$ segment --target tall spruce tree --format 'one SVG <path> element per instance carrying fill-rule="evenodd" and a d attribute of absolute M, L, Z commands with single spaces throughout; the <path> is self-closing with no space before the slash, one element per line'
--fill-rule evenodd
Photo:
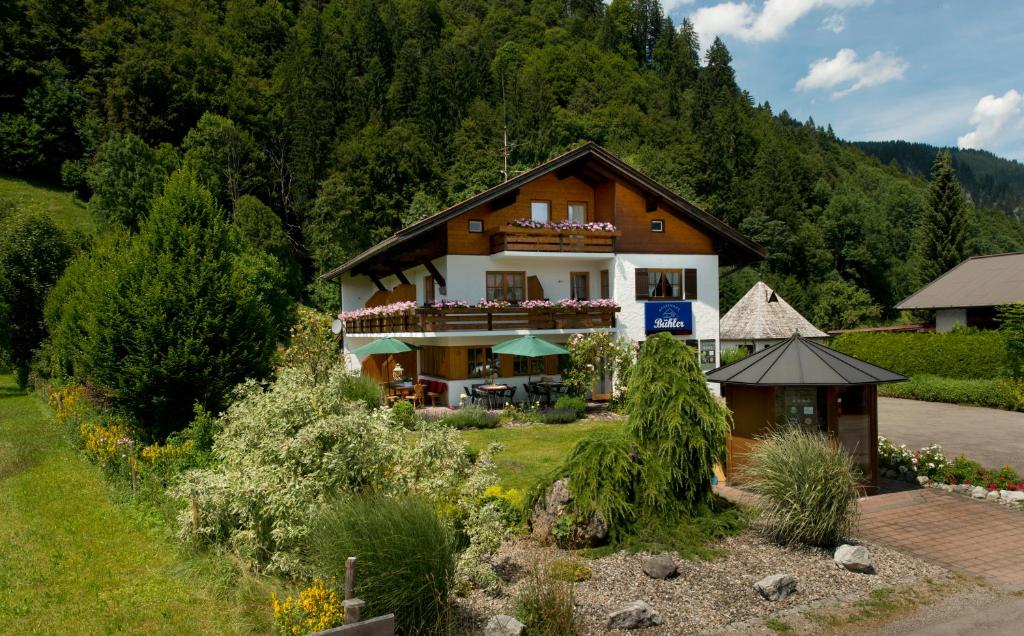
<path fill-rule="evenodd" d="M 937 154 L 932 168 L 929 201 L 920 229 L 919 244 L 920 269 L 919 274 L 922 283 L 929 282 L 956 266 L 967 257 L 970 226 L 969 210 L 962 190 L 954 172 L 951 154 L 947 149 Z"/>

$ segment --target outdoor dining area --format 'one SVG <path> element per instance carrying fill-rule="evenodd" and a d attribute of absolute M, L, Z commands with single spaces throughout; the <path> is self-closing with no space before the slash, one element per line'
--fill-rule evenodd
<path fill-rule="evenodd" d="M 397 339 L 388 337 L 378 339 L 355 350 L 356 356 L 363 358 L 369 356 L 387 356 L 387 380 L 381 383 L 382 394 L 388 406 L 400 401 L 410 401 L 414 407 L 437 406 L 449 388 L 445 382 L 426 378 L 412 379 L 405 376 L 405 371 L 399 363 L 393 361 L 392 356 L 416 351 L 416 347 Z M 568 387 L 556 376 L 540 375 L 535 382 L 532 375 L 524 382 L 503 382 L 494 373 L 484 381 L 470 385 L 464 395 L 470 404 L 489 409 L 499 409 L 507 404 L 526 403 L 531 405 L 552 406 L 560 396 L 568 394 Z M 491 346 L 491 350 L 496 354 L 534 358 L 569 354 L 568 350 L 561 346 L 533 336 L 523 336 Z"/>

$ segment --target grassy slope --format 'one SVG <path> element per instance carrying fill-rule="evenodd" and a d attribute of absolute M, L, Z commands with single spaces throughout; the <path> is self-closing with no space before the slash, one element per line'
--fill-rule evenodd
<path fill-rule="evenodd" d="M 269 597 L 257 582 L 239 580 L 228 560 L 214 554 L 187 555 L 174 540 L 129 507 L 115 505 L 101 473 L 65 444 L 49 409 L 34 396 L 17 393 L 11 376 L 0 375 L 0 563 L 0 624 L 4 634 L 37 633 L 237 633 L 269 631 Z"/>
<path fill-rule="evenodd" d="M 606 430 L 621 426 L 621 422 L 597 422 L 588 421 L 565 425 L 538 425 L 523 427 L 462 431 L 469 445 L 482 450 L 491 442 L 500 442 L 505 448 L 496 458 L 498 475 L 504 487 L 529 490 L 558 466 L 577 440 L 591 431 Z"/>
<path fill-rule="evenodd" d="M 22 210 L 32 212 L 41 212 L 49 214 L 59 226 L 66 230 L 76 230 L 88 234 L 93 232 L 95 227 L 84 202 L 76 198 L 72 192 L 49 185 L 27 181 L 6 175 L 0 174 L 0 198 L 14 202 Z"/>

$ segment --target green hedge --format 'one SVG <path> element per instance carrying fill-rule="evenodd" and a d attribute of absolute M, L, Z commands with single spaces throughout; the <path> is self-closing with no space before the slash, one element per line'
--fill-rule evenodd
<path fill-rule="evenodd" d="M 963 379 L 991 379 L 1008 376 L 1006 345 L 1003 334 L 993 331 L 982 332 L 948 333 L 861 333 L 845 334 L 834 339 L 831 344 L 834 349 L 904 375 L 915 376 L 924 374 Z"/>
<path fill-rule="evenodd" d="M 1024 384 L 1005 379 L 959 379 L 947 378 L 930 375 L 917 375 L 907 382 L 879 386 L 879 394 L 884 396 L 929 401 L 955 403 L 1010 410 L 1024 411 Z"/>

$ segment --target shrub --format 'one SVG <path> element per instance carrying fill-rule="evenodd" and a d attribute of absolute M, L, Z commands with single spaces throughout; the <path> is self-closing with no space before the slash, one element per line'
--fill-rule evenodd
<path fill-rule="evenodd" d="M 1024 383 L 1006 379 L 957 379 L 926 375 L 918 375 L 905 382 L 879 386 L 879 395 L 908 399 L 962 404 L 1019 411 L 1024 410 Z"/>
<path fill-rule="evenodd" d="M 636 365 L 631 374 L 627 396 L 628 428 L 633 438 L 667 473 L 669 487 L 676 500 L 687 510 L 710 503 L 712 498 L 711 486 L 714 466 L 725 462 L 727 437 L 729 430 L 729 413 L 723 402 L 711 393 L 694 351 L 668 333 L 659 333 L 647 339 L 642 348 Z"/>
<path fill-rule="evenodd" d="M 282 636 L 292 636 L 321 631 L 341 625 L 344 620 L 344 609 L 336 592 L 328 586 L 322 578 L 316 578 L 310 586 L 304 589 L 295 598 L 289 596 L 280 601 L 275 592 L 273 596 L 274 632 Z"/>
<path fill-rule="evenodd" d="M 772 434 L 754 447 L 748 455 L 748 464 L 741 469 L 738 476 L 747 489 L 758 496 L 756 507 L 756 524 L 759 530 L 769 538 L 781 544 L 804 544 L 831 547 L 850 535 L 857 513 L 857 471 L 852 457 L 835 442 L 816 432 L 808 432 L 795 428 L 788 428 Z"/>
<path fill-rule="evenodd" d="M 379 384 L 371 378 L 360 375 L 346 375 L 342 378 L 340 390 L 343 399 L 353 402 L 360 402 L 368 408 L 375 408 L 381 405 L 383 400 L 383 393 Z"/>
<path fill-rule="evenodd" d="M 721 363 L 725 365 L 733 363 L 743 359 L 750 355 L 750 353 L 747 349 L 735 347 L 723 348 L 721 352 Z"/>
<path fill-rule="evenodd" d="M 34 350 L 38 348 L 46 336 L 43 318 L 46 295 L 56 282 L 74 253 L 76 245 L 46 214 L 4 213 L 0 227 L 0 365 L 10 362 L 14 368 L 16 380 L 21 389 L 27 386 L 30 366 Z"/>
<path fill-rule="evenodd" d="M 566 385 L 576 395 L 585 397 L 602 377 L 611 382 L 613 399 L 619 399 L 627 386 L 635 358 L 635 348 L 633 342 L 625 338 L 620 338 L 608 331 L 599 331 L 586 334 L 576 334 L 570 337 L 566 348 L 570 351 L 566 364 L 566 368 L 562 375 Z"/>
<path fill-rule="evenodd" d="M 500 419 L 499 415 L 491 413 L 480 407 L 476 406 L 469 406 L 460 408 L 440 421 L 445 425 L 460 430 L 473 428 L 482 429 L 488 429 L 495 428 L 499 425 Z"/>
<path fill-rule="evenodd" d="M 538 565 L 531 572 L 526 582 L 520 590 L 515 600 L 515 615 L 526 627 L 526 631 L 532 636 L 573 636 L 580 631 L 575 614 L 573 584 L 558 580 L 550 576 Z"/>
<path fill-rule="evenodd" d="M 121 407 L 142 424 L 147 438 L 161 439 L 190 421 L 195 402 L 214 412 L 224 408 L 230 388 L 247 378 L 268 375 L 278 339 L 289 320 L 290 302 L 282 293 L 280 276 L 273 258 L 245 248 L 208 191 L 197 183 L 191 172 L 173 175 L 137 236 L 114 235 L 90 254 L 73 262 L 48 298 L 46 313 L 56 356 L 80 379 L 85 379 L 116 406 Z"/>
<path fill-rule="evenodd" d="M 982 477 L 984 470 L 980 464 L 967 458 L 962 454 L 948 464 L 943 472 L 944 480 L 950 483 L 959 484 L 966 484 L 981 485 Z"/>
<path fill-rule="evenodd" d="M 356 590 L 358 597 L 365 601 L 367 617 L 394 612 L 398 634 L 440 633 L 444 630 L 449 589 L 454 577 L 456 551 L 454 538 L 428 501 L 416 498 L 393 498 L 372 495 L 343 497 L 326 508 L 314 521 L 309 543 L 310 564 L 318 574 L 344 579 L 346 557 L 357 557 Z"/>
<path fill-rule="evenodd" d="M 857 333 L 841 335 L 832 341 L 831 346 L 835 349 L 888 369 L 908 376 L 935 375 L 959 379 L 991 379 L 1008 376 L 1006 343 L 1002 334 L 995 331 L 961 331 L 948 333 Z"/>
<path fill-rule="evenodd" d="M 411 430 L 416 427 L 417 419 L 414 405 L 410 402 L 406 400 L 400 400 L 391 406 L 391 416 L 392 420 L 396 425 L 406 429 Z"/>
<path fill-rule="evenodd" d="M 541 412 L 538 417 L 541 423 L 548 424 L 567 424 L 577 421 L 578 418 L 575 409 L 557 407 L 551 410 Z"/>
<path fill-rule="evenodd" d="M 573 559 L 557 559 L 548 564 L 547 573 L 550 578 L 559 581 L 573 583 L 589 580 L 592 575 L 590 568 L 581 561 Z"/>
<path fill-rule="evenodd" d="M 564 396 L 557 399 L 554 406 L 554 410 L 572 410 L 575 414 L 576 419 L 582 418 L 586 415 L 587 404 L 586 400 L 578 397 Z"/>
<path fill-rule="evenodd" d="M 1007 354 L 1007 363 L 1009 375 L 1017 381 L 1024 383 L 1024 302 L 1018 302 L 998 307 L 1000 330 L 1005 335 Z"/>

